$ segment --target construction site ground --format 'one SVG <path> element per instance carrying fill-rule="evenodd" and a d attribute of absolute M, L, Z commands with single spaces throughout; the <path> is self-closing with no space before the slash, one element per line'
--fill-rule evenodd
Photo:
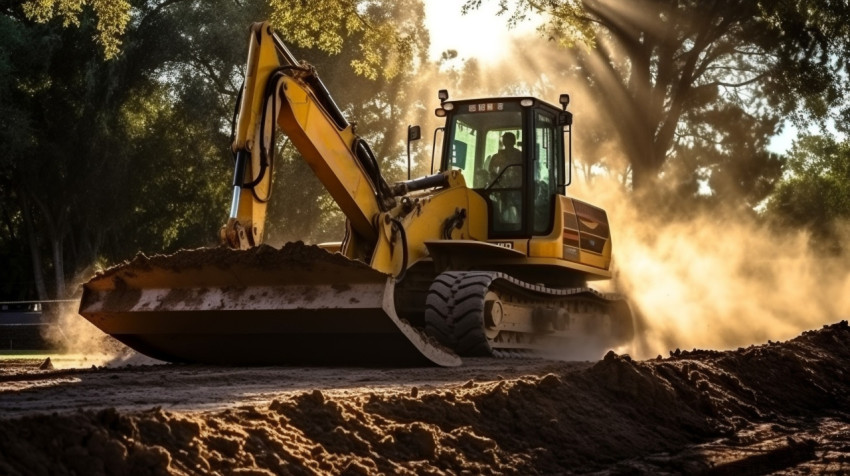
<path fill-rule="evenodd" d="M 610 353 L 597 362 L 566 362 L 538 359 L 466 359 L 460 368 L 397 368 L 219 367 L 165 364 L 131 359 L 119 367 L 90 365 L 85 356 L 19 357 L 0 356 L 0 474 L 222 474 L 364 474 L 850 474 L 850 329 L 844 320 L 786 341 L 727 351 L 675 351 L 662 358 L 640 361 Z"/>

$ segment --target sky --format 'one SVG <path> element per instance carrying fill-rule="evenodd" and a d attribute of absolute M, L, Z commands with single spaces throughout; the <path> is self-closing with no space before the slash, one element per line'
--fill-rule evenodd
<path fill-rule="evenodd" d="M 481 7 L 465 15 L 460 13 L 465 0 L 425 0 L 426 18 L 426 25 L 430 31 L 431 41 L 430 56 L 436 60 L 445 50 L 454 49 L 458 51 L 460 59 L 476 58 L 484 64 L 498 59 L 509 50 L 509 46 L 517 37 L 530 32 L 536 28 L 536 22 L 527 22 L 513 29 L 509 29 L 507 22 L 509 17 L 508 13 L 497 15 L 499 9 L 498 2 L 494 0 L 483 2 Z"/>

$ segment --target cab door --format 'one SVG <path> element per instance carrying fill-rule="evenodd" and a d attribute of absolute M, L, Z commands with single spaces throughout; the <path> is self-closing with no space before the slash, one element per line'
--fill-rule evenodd
<path fill-rule="evenodd" d="M 527 173 L 527 179 L 529 186 L 525 189 L 529 192 L 526 200 L 530 205 L 527 209 L 527 221 L 530 225 L 529 235 L 548 235 L 552 230 L 554 215 L 555 200 L 560 186 L 564 181 L 563 144 L 561 128 L 557 124 L 555 113 L 541 108 L 533 110 L 532 129 L 530 136 L 530 162 Z"/>

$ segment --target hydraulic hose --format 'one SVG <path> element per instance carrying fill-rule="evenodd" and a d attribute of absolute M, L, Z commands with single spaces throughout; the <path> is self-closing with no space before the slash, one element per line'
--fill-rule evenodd
<path fill-rule="evenodd" d="M 402 224 L 399 220 L 392 218 L 391 222 L 394 228 L 398 230 L 401 239 L 402 251 L 402 268 L 398 275 L 395 278 L 397 282 L 402 281 L 406 275 L 408 263 L 409 256 L 408 255 L 408 244 L 406 236 L 406 232 Z"/>
<path fill-rule="evenodd" d="M 263 136 L 260 141 L 260 169 L 255 179 L 250 182 L 242 184 L 242 187 L 251 189 L 256 200 L 262 203 L 266 203 L 271 199 L 272 189 L 270 185 L 267 195 L 261 198 L 257 193 L 255 187 L 265 178 L 266 174 L 273 170 L 277 133 L 276 127 L 272 127 L 268 148 Z M 284 76 L 286 71 L 297 70 L 306 70 L 303 67 L 294 65 L 284 65 L 273 70 L 269 76 L 265 86 L 263 98 L 263 105 L 261 113 L 260 127 L 263 132 L 268 119 L 267 109 L 269 101 L 271 101 L 272 107 L 271 115 L 273 120 L 278 116 L 277 103 L 274 99 L 278 82 L 282 76 Z"/>
<path fill-rule="evenodd" d="M 382 211 L 387 211 L 394 206 L 394 195 L 392 190 L 381 174 L 377 160 L 368 144 L 362 139 L 358 137 L 354 143 L 354 154 L 366 172 L 368 176 L 374 185 L 379 207 Z"/>

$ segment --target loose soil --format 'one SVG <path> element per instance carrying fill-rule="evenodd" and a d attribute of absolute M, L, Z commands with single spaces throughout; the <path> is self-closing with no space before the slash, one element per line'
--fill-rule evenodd
<path fill-rule="evenodd" d="M 565 362 L 525 359 L 466 359 L 464 367 L 399 369 L 277 367 L 233 368 L 165 364 L 59 369 L 39 359 L 0 359 L 0 474 L 243 474 L 559 474 L 582 473 L 619 474 L 850 474 L 850 327 L 843 321 L 789 340 L 730 351 L 671 351 L 670 356 L 641 362 L 612 352 L 599 362 Z"/>
<path fill-rule="evenodd" d="M 188 270 L 203 269 L 212 266 L 230 270 L 233 266 L 256 269 L 277 270 L 298 265 L 307 266 L 317 262 L 328 263 L 341 267 L 348 267 L 366 270 L 372 269 L 362 262 L 349 259 L 338 253 L 331 253 L 315 245 L 307 245 L 300 241 L 288 242 L 279 249 L 263 244 L 247 250 L 238 250 L 223 246 L 211 248 L 202 248 L 187 250 L 181 250 L 169 255 L 154 255 L 149 257 L 140 252 L 132 260 L 121 263 L 98 273 L 94 279 L 103 279 L 115 276 L 132 275 L 158 268 L 178 273 Z"/>

